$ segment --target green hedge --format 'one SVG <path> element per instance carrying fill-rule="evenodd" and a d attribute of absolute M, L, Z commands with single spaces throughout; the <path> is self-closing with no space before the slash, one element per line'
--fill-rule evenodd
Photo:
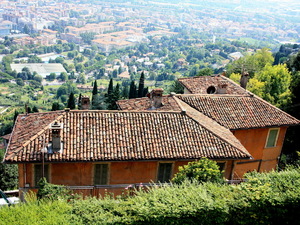
<path fill-rule="evenodd" d="M 248 181 L 238 185 L 229 185 L 210 183 L 199 184 L 195 183 L 186 183 L 179 185 L 149 188 L 147 191 L 138 191 L 135 196 L 114 198 L 106 196 L 101 199 L 91 198 L 83 200 L 73 200 L 69 202 L 64 200 L 48 201 L 37 201 L 33 203 L 7 208 L 0 209 L 0 224 L 7 224 L 10 220 L 17 224 L 30 224 L 34 217 L 42 217 L 32 210 L 37 210 L 43 215 L 45 215 L 44 221 L 50 224 L 48 219 L 53 218 L 56 223 L 52 224 L 116 224 L 249 224 L 253 225 L 258 224 L 299 224 L 298 216 L 300 203 L 300 168 L 279 172 L 273 172 L 265 174 L 251 173 L 246 175 Z M 21 219 L 26 216 L 26 220 Z M 1 218 L 5 218 L 4 222 Z"/>

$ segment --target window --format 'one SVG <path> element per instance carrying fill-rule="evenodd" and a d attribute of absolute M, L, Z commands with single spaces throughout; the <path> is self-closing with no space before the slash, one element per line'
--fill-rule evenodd
<path fill-rule="evenodd" d="M 218 167 L 219 165 L 219 169 L 222 173 L 225 169 L 225 162 L 217 162 Z"/>
<path fill-rule="evenodd" d="M 275 128 L 277 129 L 269 129 L 269 131 L 266 144 L 266 148 L 273 147 L 277 146 L 276 145 L 277 139 L 278 138 L 279 128 Z"/>
<path fill-rule="evenodd" d="M 41 164 L 36 164 L 38 165 L 34 165 L 34 182 L 35 186 L 38 186 L 38 183 L 43 176 L 43 165 Z M 47 165 L 44 165 L 44 176 L 49 183 L 49 165 L 45 164 Z"/>
<path fill-rule="evenodd" d="M 157 180 L 159 182 L 169 182 L 170 178 L 171 180 L 172 167 L 172 163 L 159 163 L 158 173 Z"/>
<path fill-rule="evenodd" d="M 94 167 L 94 185 L 104 185 L 108 184 L 108 164 L 95 164 Z"/>

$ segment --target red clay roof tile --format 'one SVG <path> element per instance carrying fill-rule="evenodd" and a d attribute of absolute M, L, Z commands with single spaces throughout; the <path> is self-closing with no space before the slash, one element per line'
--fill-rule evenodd
<path fill-rule="evenodd" d="M 27 116 L 19 115 L 16 125 L 12 134 L 12 140 L 6 151 L 5 162 L 15 163 L 26 162 L 41 162 L 42 158 L 42 151 L 44 145 L 52 141 L 51 135 L 50 124 L 56 121 L 64 124 L 61 135 L 63 143 L 63 152 L 54 154 L 45 154 L 45 162 L 98 161 L 154 160 L 196 159 L 202 157 L 206 157 L 214 159 L 245 159 L 251 157 L 241 144 L 227 140 L 235 137 L 225 128 L 217 133 L 201 124 L 188 113 L 184 114 L 177 112 L 141 112 L 111 111 L 82 111 L 56 112 L 27 114 Z M 222 132 L 226 133 L 225 137 L 220 137 L 223 136 Z"/>
<path fill-rule="evenodd" d="M 254 95 L 222 95 L 217 94 L 213 95 L 193 95 L 187 94 L 185 95 L 177 95 L 178 98 L 205 115 L 227 128 L 233 130 L 238 129 L 261 128 L 266 127 L 299 125 L 300 121 L 258 97 Z"/>

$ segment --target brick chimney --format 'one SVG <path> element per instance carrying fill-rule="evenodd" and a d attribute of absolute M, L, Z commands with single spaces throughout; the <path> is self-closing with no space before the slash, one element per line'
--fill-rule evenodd
<path fill-rule="evenodd" d="M 86 110 L 90 108 L 90 98 L 87 96 L 82 96 L 81 99 L 81 108 L 82 110 Z"/>
<path fill-rule="evenodd" d="M 162 101 L 162 95 L 164 90 L 160 88 L 156 88 L 158 89 L 154 89 L 149 93 L 146 95 L 150 98 L 151 104 L 152 109 L 158 108 L 162 106 L 163 106 Z"/>
<path fill-rule="evenodd" d="M 52 145 L 50 146 L 50 150 L 48 147 L 49 152 L 53 152 L 53 153 L 61 151 L 62 149 L 61 132 L 63 128 L 63 124 L 56 121 L 51 125 L 50 129 L 52 130 Z"/>
<path fill-rule="evenodd" d="M 218 85 L 217 94 L 227 94 L 227 88 L 228 84 L 224 82 L 220 82 Z"/>
<path fill-rule="evenodd" d="M 245 72 L 242 72 L 240 80 L 240 86 L 245 89 L 246 89 L 247 84 L 249 79 L 249 73 Z"/>

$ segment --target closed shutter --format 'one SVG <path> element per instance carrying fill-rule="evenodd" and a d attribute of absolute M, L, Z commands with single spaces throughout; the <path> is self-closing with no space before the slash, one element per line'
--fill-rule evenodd
<path fill-rule="evenodd" d="M 35 186 L 38 186 L 38 183 L 43 176 L 43 165 L 39 164 L 38 165 L 34 165 L 34 174 Z M 44 165 L 44 175 L 47 181 L 48 183 L 49 181 L 49 165 Z"/>
<path fill-rule="evenodd" d="M 105 185 L 107 184 L 108 176 L 108 164 L 95 164 L 94 177 L 94 185 Z"/>
<path fill-rule="evenodd" d="M 158 175 L 158 182 L 169 182 L 171 178 L 172 167 L 172 163 L 161 163 L 159 164 Z"/>

